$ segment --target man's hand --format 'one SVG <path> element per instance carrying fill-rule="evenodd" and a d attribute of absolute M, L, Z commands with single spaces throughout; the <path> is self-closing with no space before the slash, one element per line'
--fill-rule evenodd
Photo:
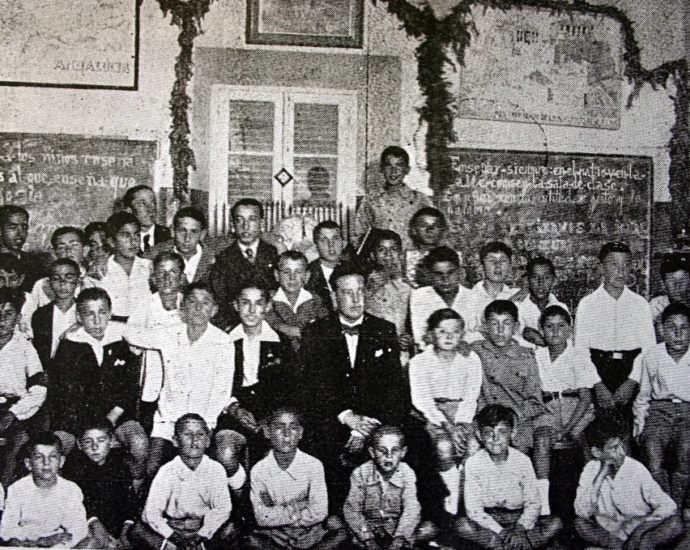
<path fill-rule="evenodd" d="M 392 541 L 389 546 L 389 550 L 400 550 L 406 547 L 407 543 L 406 539 L 403 537 L 395 537 Z"/>
<path fill-rule="evenodd" d="M 0 433 L 4 433 L 12 427 L 17 420 L 15 415 L 9 411 L 7 411 L 0 416 Z"/>
<path fill-rule="evenodd" d="M 413 336 L 406 332 L 399 335 L 399 344 L 402 351 L 408 351 L 414 348 L 414 340 Z"/>
<path fill-rule="evenodd" d="M 107 274 L 108 256 L 104 254 L 100 255 L 88 264 L 87 269 L 87 274 L 88 276 L 98 280 L 102 280 Z"/>
<path fill-rule="evenodd" d="M 343 420 L 345 425 L 352 430 L 361 433 L 363 436 L 368 437 L 373 429 L 380 425 L 380 421 L 376 419 L 353 413 L 349 413 Z"/>
<path fill-rule="evenodd" d="M 36 546 L 49 548 L 51 547 L 68 545 L 72 540 L 72 535 L 67 532 L 62 532 L 64 533 L 59 533 L 45 537 L 41 537 L 35 541 Z"/>
<path fill-rule="evenodd" d="M 533 328 L 529 327 L 525 327 L 523 331 L 522 336 L 526 341 L 535 345 L 539 347 L 546 347 L 546 342 L 541 332 Z"/>
<path fill-rule="evenodd" d="M 279 332 L 283 333 L 287 336 L 291 338 L 301 338 L 301 331 L 300 327 L 284 324 L 279 327 Z"/>
<path fill-rule="evenodd" d="M 460 340 L 460 341 L 457 346 L 457 351 L 464 357 L 468 357 L 470 354 L 472 350 L 471 345 L 464 341 L 465 340 Z"/>
<path fill-rule="evenodd" d="M 521 302 L 526 299 L 529 293 L 529 288 L 522 288 L 509 299 L 515 303 Z"/>
<path fill-rule="evenodd" d="M 256 433 L 259 428 L 257 421 L 251 412 L 239 406 L 239 403 L 233 402 L 226 410 L 227 414 L 236 421 L 244 428 L 252 433 Z"/>

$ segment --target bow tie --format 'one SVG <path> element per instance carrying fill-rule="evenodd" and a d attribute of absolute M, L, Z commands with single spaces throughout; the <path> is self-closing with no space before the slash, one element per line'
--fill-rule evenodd
<path fill-rule="evenodd" d="M 342 325 L 342 333 L 345 335 L 349 335 L 358 336 L 360 333 L 361 325 L 350 326 L 346 325 Z"/>

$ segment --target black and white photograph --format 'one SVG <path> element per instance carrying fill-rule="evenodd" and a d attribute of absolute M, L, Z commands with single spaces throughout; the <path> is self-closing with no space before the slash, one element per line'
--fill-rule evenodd
<path fill-rule="evenodd" d="M 690 550 L 690 2 L 684 0 L 94 0 L 0 0 L 0 547 L 125 550 Z"/>

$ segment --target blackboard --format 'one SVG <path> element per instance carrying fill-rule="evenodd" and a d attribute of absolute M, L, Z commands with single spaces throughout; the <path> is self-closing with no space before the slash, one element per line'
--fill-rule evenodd
<path fill-rule="evenodd" d="M 16 204 L 26 207 L 30 214 L 30 229 L 26 248 L 30 250 L 44 250 L 49 246 L 51 233 L 59 226 L 70 225 L 81 227 L 92 221 L 104 220 L 112 213 L 115 202 L 129 188 L 140 184 L 153 185 L 154 161 L 157 155 L 157 143 L 153 141 L 133 141 L 122 139 L 56 134 L 0 133 L 0 204 Z"/>
<path fill-rule="evenodd" d="M 558 277 L 556 292 L 559 298 L 571 307 L 601 283 L 600 264 L 597 257 L 600 247 L 607 241 L 624 241 L 632 248 L 633 259 L 628 286 L 644 296 L 648 295 L 650 252 L 651 205 L 653 185 L 653 162 L 649 157 L 486 150 L 456 148 L 451 151 L 457 179 L 443 191 L 437 202 L 449 219 L 449 238 L 462 255 L 468 282 L 473 283 L 481 277 L 478 252 L 482 244 L 490 240 L 503 240 L 514 250 L 514 279 L 517 284 L 528 258 L 539 255 L 550 258 L 556 265 Z"/>

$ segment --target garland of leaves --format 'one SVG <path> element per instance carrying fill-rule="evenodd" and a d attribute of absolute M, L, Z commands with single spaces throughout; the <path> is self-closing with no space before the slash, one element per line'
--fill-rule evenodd
<path fill-rule="evenodd" d="M 560 0 L 462 0 L 445 19 L 438 21 L 429 6 L 419 9 L 404 0 L 380 0 L 386 3 L 388 11 L 399 19 L 408 35 L 421 40 L 416 52 L 418 67 L 418 81 L 426 103 L 420 108 L 420 116 L 428 125 L 426 149 L 431 188 L 438 192 L 455 179 L 448 145 L 456 140 L 453 125 L 453 105 L 455 101 L 444 75 L 444 68 L 449 50 L 455 54 L 458 63 L 464 64 L 464 53 L 471 40 L 471 34 L 476 31 L 471 19 L 470 9 L 473 4 L 504 10 L 527 7 L 550 10 L 555 13 L 568 12 L 584 13 L 610 17 L 620 24 L 623 32 L 625 75 L 634 86 L 626 104 L 630 107 L 644 85 L 649 84 L 655 89 L 666 86 L 670 79 L 677 89 L 674 98 L 675 122 L 671 130 L 669 184 L 673 207 L 672 224 L 675 236 L 686 226 L 690 212 L 687 199 L 690 188 L 690 130 L 688 118 L 690 111 L 690 92 L 688 88 L 688 65 L 685 59 L 667 62 L 652 70 L 645 69 L 641 64 L 640 49 L 636 41 L 632 22 L 622 10 L 614 6 L 589 4 L 586 0 L 575 0 L 571 3 L 564 3 Z"/>
<path fill-rule="evenodd" d="M 213 0 L 158 0 L 164 15 L 171 13 L 172 17 L 172 24 L 177 26 L 180 30 L 178 41 L 180 48 L 175 65 L 175 79 L 170 100 L 170 106 L 172 118 L 170 136 L 170 150 L 173 172 L 173 182 L 174 196 L 181 201 L 187 200 L 189 168 L 196 169 L 195 157 L 189 141 L 190 129 L 188 113 L 191 100 L 187 93 L 187 86 L 193 75 L 193 65 L 192 56 L 194 39 L 202 32 L 201 21 L 208 12 Z"/>

